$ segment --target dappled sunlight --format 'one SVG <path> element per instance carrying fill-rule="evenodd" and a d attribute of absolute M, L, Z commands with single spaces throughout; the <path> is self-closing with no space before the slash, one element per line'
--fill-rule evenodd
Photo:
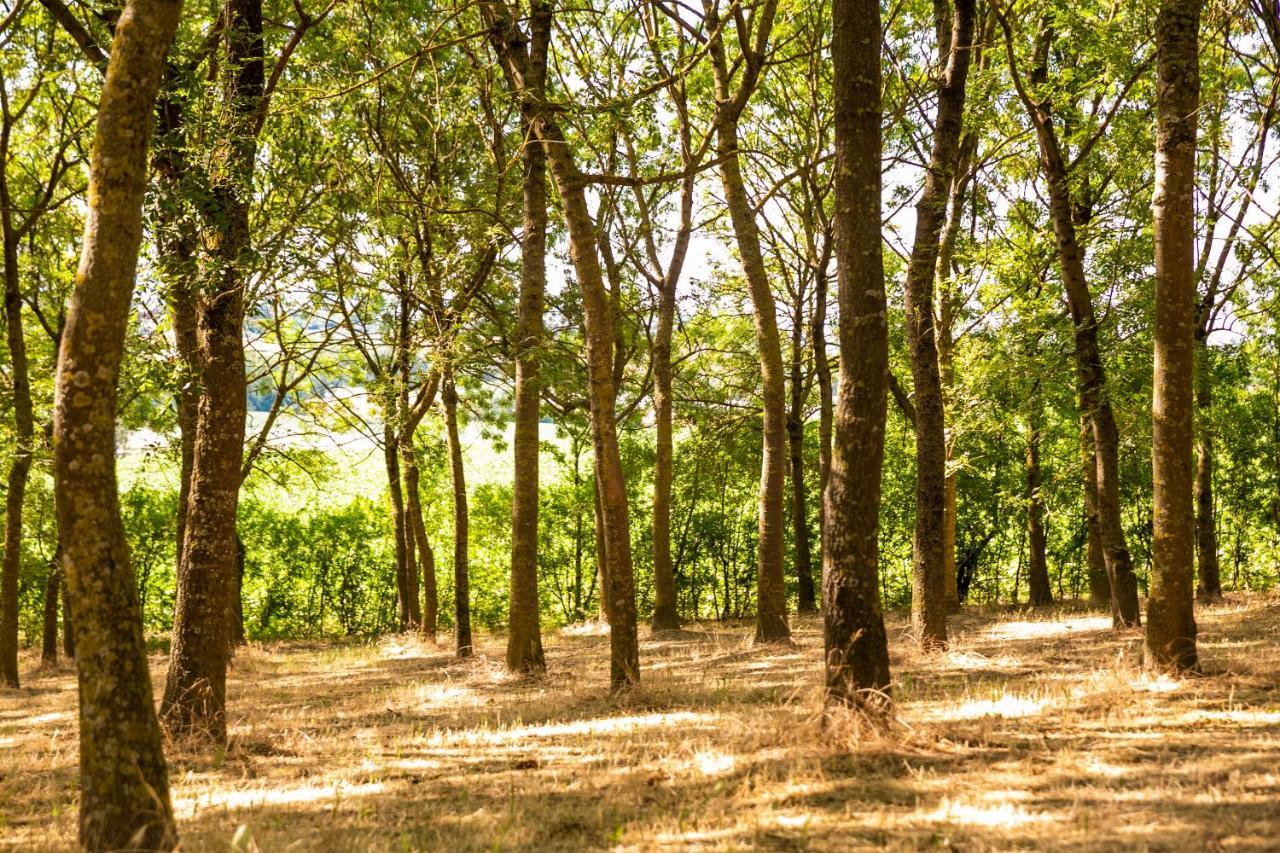
<path fill-rule="evenodd" d="M 1267 847 L 1280 832 L 1280 713 L 1277 696 L 1280 637 L 1267 606 L 1209 613 L 1200 618 L 1206 650 L 1239 634 L 1259 638 L 1266 648 L 1246 650 L 1252 669 L 1205 654 L 1222 675 L 1181 679 L 1143 673 L 1133 652 L 1134 635 L 1111 633 L 1108 618 L 1064 612 L 1061 620 L 994 622 L 975 612 L 962 613 L 949 651 L 925 655 L 901 635 L 905 617 L 891 613 L 897 722 L 889 733 L 821 723 L 821 621 L 794 619 L 794 647 L 755 647 L 749 625 L 702 624 L 643 646 L 641 687 L 616 697 L 607 694 L 607 645 L 584 635 L 547 635 L 547 676 L 513 679 L 502 670 L 503 637 L 480 637 L 475 660 L 457 662 L 448 648 L 399 637 L 372 644 L 257 646 L 244 650 L 231 674 L 232 740 L 224 757 L 171 751 L 172 784 L 186 851 L 224 851 L 242 824 L 261 849 L 388 850 L 801 848 L 813 842 L 862 847 L 993 849 L 1036 846 L 1093 849 L 1158 846 L 1166 829 L 1193 840 L 1192 846 Z M 0 808 L 7 820 L 0 847 L 68 846 L 75 833 L 75 677 L 69 670 L 46 675 L 30 701 L 0 696 L 0 750 L 20 756 L 21 777 L 0 774 Z M 155 657 L 152 678 L 162 679 L 165 660 Z"/>

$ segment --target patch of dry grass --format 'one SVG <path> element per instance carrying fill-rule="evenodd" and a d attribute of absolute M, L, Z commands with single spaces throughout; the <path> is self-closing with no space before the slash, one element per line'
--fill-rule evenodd
<path fill-rule="evenodd" d="M 1276 849 L 1280 832 L 1280 597 L 1238 596 L 1199 612 L 1206 677 L 1181 680 L 1144 677 L 1136 667 L 1140 633 L 1111 631 L 1108 618 L 1084 610 L 967 612 L 953 620 L 955 643 L 947 653 L 922 655 L 911 646 L 900 618 L 892 623 L 898 723 L 888 736 L 859 735 L 853 726 L 819 726 L 820 621 L 799 620 L 795 647 L 752 647 L 750 625 L 703 624 L 643 643 L 644 687 L 619 700 L 605 697 L 607 636 L 577 629 L 546 638 L 550 671 L 543 680 L 515 680 L 502 672 L 502 638 L 481 639 L 476 660 L 459 663 L 446 649 L 399 637 L 361 645 L 299 643 L 249 647 L 238 654 L 232 675 L 232 743 L 224 756 L 171 751 L 171 776 L 185 849 L 329 850 L 662 849 L 1058 848 L 1063 849 Z M 0 848 L 66 849 L 75 830 L 75 695 L 73 673 L 28 671 L 25 690 L 0 694 Z M 159 684 L 165 660 L 157 656 L 152 673 Z"/>

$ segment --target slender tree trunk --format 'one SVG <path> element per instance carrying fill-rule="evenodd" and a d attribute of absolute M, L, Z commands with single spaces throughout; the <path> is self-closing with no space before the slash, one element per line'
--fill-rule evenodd
<path fill-rule="evenodd" d="M 614 317 L 601 266 L 595 226 L 587 207 L 584 178 L 552 113 L 536 99 L 534 129 L 544 151 L 562 203 L 569 239 L 569 253 L 576 272 L 585 321 L 591 423 L 595 463 L 608 564 L 602 596 L 607 595 L 610 619 L 611 685 L 614 691 L 638 682 L 640 670 L 628 502 L 617 437 L 614 367 Z M 524 81 L 530 80 L 526 37 L 501 4 L 485 2 L 481 9 L 490 25 L 489 38 L 513 92 L 523 99 L 530 96 Z M 550 38 L 550 8 L 535 18 L 538 38 Z"/>
<path fill-rule="evenodd" d="M 1053 600 L 1047 566 L 1046 539 L 1044 524 L 1044 508 L 1041 493 L 1042 476 L 1040 462 L 1040 449 L 1043 415 L 1043 401 L 1041 395 L 1039 378 L 1033 380 L 1028 400 L 1028 421 L 1026 461 L 1027 536 L 1030 550 L 1028 568 L 1029 602 L 1033 607 L 1052 606 Z"/>
<path fill-rule="evenodd" d="M 827 351 L 826 322 L 828 295 L 828 262 L 824 262 L 820 267 L 816 280 L 815 303 L 811 337 L 819 397 L 819 465 L 820 469 L 819 514 L 821 547 L 825 552 L 825 495 L 831 467 L 834 412 L 832 377 Z"/>
<path fill-rule="evenodd" d="M 807 512 L 807 497 L 804 476 L 803 441 L 804 429 L 803 324 L 803 289 L 797 303 L 791 341 L 790 388 L 790 408 L 787 414 L 787 426 L 791 483 L 793 536 L 795 548 L 795 564 L 797 579 L 797 605 L 799 613 L 815 613 L 817 609 L 812 567 L 810 536 Z"/>
<path fill-rule="evenodd" d="M 69 659 L 75 659 L 75 643 L 71 609 L 69 588 L 65 569 L 62 569 L 60 563 L 62 603 L 62 642 L 63 654 Z"/>
<path fill-rule="evenodd" d="M 417 614 L 420 634 L 428 641 L 435 642 L 438 630 L 438 586 L 435 571 L 434 553 L 427 536 L 421 501 L 420 479 L 421 475 L 412 431 L 407 427 L 400 436 L 399 443 L 404 485 L 404 522 L 407 534 L 411 535 L 421 567 L 422 591 L 422 602 Z M 415 567 L 414 573 L 416 581 L 417 571 Z"/>
<path fill-rule="evenodd" d="M 21 567 L 22 518 L 25 493 L 34 447 L 34 423 L 29 376 L 29 367 L 22 321 L 22 296 L 19 284 L 17 236 L 13 227 L 11 206 L 7 203 L 3 207 L 4 258 L 6 337 L 9 351 L 15 430 L 15 445 L 8 475 L 5 506 L 4 547 L 2 570 L 0 574 L 0 685 L 16 688 L 19 684 L 18 657 L 18 578 Z M 6 180 L 3 195 L 6 203 L 9 195 Z"/>
<path fill-rule="evenodd" d="M 459 658 L 470 657 L 473 653 L 469 584 L 469 516 L 464 464 L 457 418 L 457 394 L 451 369 L 445 368 L 442 387 L 442 401 L 444 405 L 454 509 L 454 564 L 456 651 Z"/>
<path fill-rule="evenodd" d="M 233 585 L 232 596 L 228 613 L 230 621 L 229 626 L 229 641 L 232 648 L 244 645 L 246 641 L 246 635 L 244 622 L 243 589 L 246 561 L 246 553 L 244 543 L 237 531 L 235 538 L 235 570 L 233 578 Z"/>
<path fill-rule="evenodd" d="M 593 479 L 593 495 L 594 503 L 593 526 L 596 550 L 596 580 L 599 593 L 598 608 L 598 619 L 606 623 L 611 623 L 611 603 L 606 591 L 608 587 L 607 579 L 608 573 L 608 552 L 599 480 L 598 477 Z"/>
<path fill-rule="evenodd" d="M 402 270 L 397 279 L 399 287 L 399 315 L 394 357 L 397 387 L 395 444 L 386 451 L 389 455 L 388 465 L 395 463 L 397 476 L 403 475 L 412 458 L 413 450 L 411 431 L 416 428 L 409 400 L 411 377 L 410 349 L 413 345 L 411 338 L 411 319 L 414 296 L 409 289 L 406 275 Z M 400 548 L 397 553 L 398 564 L 403 573 L 403 586 L 400 592 L 402 606 L 403 630 L 415 630 L 420 628 L 422 620 L 419 598 L 419 570 L 417 556 L 417 537 L 409 501 L 409 486 L 407 479 L 396 483 L 394 499 L 399 497 L 399 505 L 394 507 L 398 514 L 396 530 Z"/>
<path fill-rule="evenodd" d="M 945 419 L 933 304 L 939 247 L 950 191 L 960 157 L 967 77 L 971 58 L 974 27 L 974 0 L 956 0 L 954 15 L 950 15 L 946 4 L 936 4 L 939 64 L 945 67 L 937 82 L 938 108 L 924 188 L 917 206 L 916 229 L 905 289 L 907 336 L 915 390 L 915 433 L 917 457 L 916 516 L 913 550 L 912 621 L 919 640 L 924 647 L 946 646 L 946 614 L 948 610 L 945 549 L 946 457 Z"/>
<path fill-rule="evenodd" d="M 839 291 L 840 385 L 830 477 L 824 498 L 826 504 L 823 585 L 826 694 L 828 705 L 849 705 L 877 712 L 888 707 L 890 682 L 888 648 L 880 602 L 878 534 L 887 395 L 888 339 L 881 233 L 881 43 L 880 4 L 875 0 L 832 0 L 835 129 L 834 210 Z"/>
<path fill-rule="evenodd" d="M 197 297 L 197 335 L 201 364 L 201 396 L 198 405 L 192 470 L 168 675 L 160 715 L 171 734 L 197 736 L 218 745 L 226 742 L 226 668 L 229 657 L 228 610 L 236 572 L 236 519 L 245 436 L 246 388 L 243 336 L 244 297 L 251 244 L 249 213 L 257 148 L 256 119 L 264 88 L 262 0 L 228 0 L 226 7 L 223 125 L 211 156 L 210 201 L 203 241 L 209 253 L 205 288 Z"/>
<path fill-rule="evenodd" d="M 409 600 L 408 563 L 409 556 L 406 547 L 406 518 L 398 442 L 394 428 L 384 424 L 383 443 L 384 465 L 387 475 L 392 513 L 397 596 L 397 608 L 398 630 L 402 632 L 409 630 L 411 625 L 411 605 Z"/>
<path fill-rule="evenodd" d="M 150 118 L 165 59 L 180 17 L 181 3 L 168 0 L 129 0 L 115 27 L 92 150 L 85 240 L 60 346 L 53 429 L 55 497 L 76 640 L 80 704 L 80 845 L 89 850 L 171 850 L 177 843 L 159 726 L 155 715 L 138 594 L 120 514 L 115 463 L 115 429 L 118 379 L 141 238 Z"/>
<path fill-rule="evenodd" d="M 1212 405 L 1212 383 L 1209 348 L 1202 343 L 1198 348 L 1199 361 L 1196 366 L 1196 415 L 1198 423 L 1197 435 L 1195 486 L 1196 520 L 1196 545 L 1199 580 L 1197 593 L 1200 597 L 1209 599 L 1220 598 L 1222 593 L 1219 563 L 1213 485 L 1214 447 L 1213 429 L 1210 422 Z"/>
<path fill-rule="evenodd" d="M 59 634 L 58 623 L 59 601 L 59 591 L 62 581 L 60 547 L 50 560 L 49 573 L 46 580 L 43 611 L 42 650 L 42 666 L 51 667 L 57 665 Z"/>
<path fill-rule="evenodd" d="M 1198 41 L 1201 0 L 1162 0 L 1156 25 L 1157 63 L 1157 117 L 1155 185 L 1153 203 L 1156 284 L 1153 425 L 1153 562 L 1148 597 L 1148 613 L 1144 660 L 1147 667 L 1179 671 L 1198 669 L 1194 599 L 1195 518 L 1194 514 L 1193 425 L 1195 374 L 1195 308 L 1197 299 L 1194 257 L 1195 248 L 1196 116 L 1199 106 L 1199 64 Z"/>
<path fill-rule="evenodd" d="M 1083 495 L 1086 529 L 1086 565 L 1091 603 L 1096 606 L 1108 605 L 1112 600 L 1110 583 L 1101 538 L 1101 533 L 1097 505 L 1097 459 L 1093 444 L 1091 422 L 1082 407 L 1080 422 L 1080 440 L 1083 475 Z"/>
<path fill-rule="evenodd" d="M 1091 419 L 1097 463 L 1097 503 L 1101 536 L 1112 593 L 1113 617 L 1117 626 L 1136 626 L 1140 622 L 1136 578 L 1125 538 L 1121 513 L 1119 473 L 1119 435 L 1108 394 L 1105 373 L 1098 341 L 1098 325 L 1084 267 L 1084 255 L 1075 226 L 1067 165 L 1063 157 L 1048 99 L 1037 103 L 1020 91 L 1036 129 L 1041 165 L 1049 195 L 1049 212 L 1055 234 L 1060 269 L 1074 328 L 1074 349 L 1083 407 Z M 1006 29 L 1007 48 L 1012 51 L 1011 33 Z M 1040 40 L 1047 43 L 1046 34 L 1042 29 Z"/>
<path fill-rule="evenodd" d="M 717 130 L 717 156 L 721 159 L 720 173 L 741 262 L 752 300 L 761 380 L 763 445 L 758 521 L 756 642 L 786 641 L 791 637 L 787 622 L 784 574 L 784 513 L 787 453 L 786 442 L 785 380 L 774 298 L 764 263 L 754 209 L 747 194 L 739 165 L 737 119 L 723 119 Z"/>
<path fill-rule="evenodd" d="M 540 367 L 546 275 L 546 247 L 547 213 L 545 152 L 537 144 L 523 146 L 523 224 L 522 261 L 515 354 L 516 385 L 514 411 L 512 533 L 508 643 L 506 657 L 508 669 L 517 672 L 544 672 L 545 660 L 540 631 L 538 581 Z M 545 51 L 535 51 L 530 62 L 539 92 L 545 75 Z M 527 134 L 532 135 L 533 109 L 525 107 L 523 121 Z"/>

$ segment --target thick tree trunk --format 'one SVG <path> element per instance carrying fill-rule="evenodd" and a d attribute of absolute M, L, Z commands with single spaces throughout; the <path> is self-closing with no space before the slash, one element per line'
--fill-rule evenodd
<path fill-rule="evenodd" d="M 1212 403 L 1212 385 L 1209 348 L 1203 344 L 1198 347 L 1199 360 L 1196 369 L 1196 380 L 1197 458 L 1195 479 L 1196 527 L 1196 543 L 1198 574 L 1199 578 L 1197 593 L 1200 597 L 1209 599 L 1218 598 L 1222 595 L 1219 561 L 1213 486 L 1214 448 L 1213 428 L 1210 422 Z"/>
<path fill-rule="evenodd" d="M 1195 544 L 1193 445 L 1196 301 L 1195 248 L 1196 116 L 1199 106 L 1198 36 L 1202 0 L 1162 0 L 1156 24 L 1157 65 L 1156 82 L 1157 118 L 1155 186 L 1153 197 L 1153 222 L 1155 253 L 1155 327 L 1153 423 L 1153 560 L 1149 591 L 1144 663 L 1151 668 L 1181 671 L 1198 669 L 1194 612 Z"/>
<path fill-rule="evenodd" d="M 522 263 L 515 348 L 516 380 L 514 412 L 512 542 L 507 667 L 514 672 L 544 672 L 545 660 L 540 631 L 538 584 L 539 471 L 540 367 L 546 278 L 546 247 L 547 213 L 545 154 L 539 145 L 530 144 L 523 147 L 523 220 Z M 540 92 L 545 72 L 545 50 L 535 50 L 530 64 Z M 527 132 L 532 131 L 533 110 L 526 108 L 523 122 Z M 533 43 L 545 45 L 536 35 Z"/>
<path fill-rule="evenodd" d="M 228 0 L 225 11 L 226 69 L 223 80 L 224 119 L 210 162 L 210 201 L 203 240 L 209 255 L 204 272 L 206 286 L 196 298 L 198 347 L 201 366 L 201 394 L 197 411 L 192 470 L 168 675 L 160 715 L 172 735 L 195 736 L 219 745 L 226 740 L 225 678 L 229 653 L 228 610 L 236 572 L 236 519 L 245 435 L 246 389 L 243 326 L 245 310 L 244 294 L 251 243 L 249 216 L 256 151 L 256 119 L 264 88 L 262 0 Z"/>
<path fill-rule="evenodd" d="M 888 707 L 890 680 L 887 640 L 880 604 L 878 534 L 888 375 L 888 337 L 881 234 L 881 46 L 880 4 L 875 0 L 835 0 L 832 5 L 835 127 L 834 210 L 839 290 L 840 385 L 830 477 L 824 498 L 826 504 L 823 587 L 826 694 L 828 705 L 849 705 L 877 712 Z"/>
<path fill-rule="evenodd" d="M 720 163 L 721 180 L 744 273 L 752 301 L 761 380 L 763 445 L 758 521 L 756 642 L 788 641 L 790 636 L 787 620 L 784 574 L 784 512 L 787 452 L 786 443 L 785 379 L 777 322 L 775 301 L 764 264 L 754 209 L 748 197 L 740 170 L 737 117 L 722 120 L 717 130 L 716 150 Z"/>
<path fill-rule="evenodd" d="M 1091 603 L 1096 606 L 1108 606 L 1112 600 L 1110 583 L 1102 543 L 1097 504 L 1097 459 L 1093 444 L 1091 421 L 1082 407 L 1080 419 L 1080 442 L 1083 473 L 1083 500 L 1085 512 L 1086 567 Z"/>
<path fill-rule="evenodd" d="M 934 318 L 933 300 L 940 240 L 952 184 L 960 154 L 966 87 L 974 30 L 974 0 L 956 0 L 949 34 L 946 4 L 936 4 L 939 64 L 945 67 L 937 82 L 938 105 L 931 151 L 922 194 L 916 208 L 916 229 L 904 292 L 908 347 L 915 389 L 915 435 L 917 456 L 916 515 L 913 549 L 912 622 L 921 645 L 939 648 L 947 643 L 946 616 L 948 610 L 945 553 L 946 456 L 945 417 Z"/>
<path fill-rule="evenodd" d="M 1046 538 L 1044 523 L 1044 507 L 1041 494 L 1042 478 L 1040 460 L 1040 449 L 1043 414 L 1043 401 L 1041 395 L 1039 379 L 1034 379 L 1028 398 L 1028 423 L 1026 457 L 1027 532 L 1029 548 L 1028 579 L 1030 605 L 1037 607 L 1050 606 L 1053 600 L 1047 565 Z"/>
<path fill-rule="evenodd" d="M 791 484 L 793 537 L 795 549 L 794 557 L 797 580 L 797 608 L 799 613 L 815 613 L 817 609 L 813 575 L 804 468 L 803 447 L 804 425 L 803 328 L 803 290 L 799 290 L 801 297 L 797 300 L 795 321 L 791 339 L 790 388 L 790 408 L 787 414 L 787 427 Z"/>
<path fill-rule="evenodd" d="M 469 584 L 469 513 L 464 464 L 457 418 L 457 394 L 452 372 L 446 367 L 442 387 L 442 401 L 444 405 L 454 511 L 454 565 L 456 653 L 459 658 L 467 658 L 473 654 Z"/>
<path fill-rule="evenodd" d="M 85 242 L 60 346 L 53 429 L 55 497 L 76 640 L 80 704 L 80 845 L 89 850 L 170 850 L 177 845 L 160 730 L 155 714 L 137 589 L 120 514 L 115 463 L 115 429 L 118 379 L 141 238 L 150 118 L 167 53 L 179 20 L 181 4 L 170 0 L 129 0 L 116 25 L 92 149 Z"/>

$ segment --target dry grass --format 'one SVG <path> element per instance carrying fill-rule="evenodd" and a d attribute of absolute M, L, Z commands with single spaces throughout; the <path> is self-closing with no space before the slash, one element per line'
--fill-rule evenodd
<path fill-rule="evenodd" d="M 1139 633 L 1115 633 L 1096 612 L 967 612 L 954 621 L 955 644 L 947 654 L 920 655 L 893 622 L 899 724 L 890 736 L 856 738 L 847 726 L 819 727 L 820 622 L 801 619 L 793 648 L 754 648 L 747 625 L 705 624 L 643 643 L 644 687 L 622 700 L 603 697 L 607 637 L 586 629 L 548 637 L 549 674 L 542 680 L 513 680 L 501 672 L 501 638 L 482 639 L 476 660 L 458 663 L 447 650 L 396 637 L 363 645 L 287 644 L 247 648 L 236 659 L 232 677 L 233 741 L 225 755 L 172 754 L 171 775 L 185 850 L 341 850 L 664 849 L 1056 848 L 1069 849 L 1277 849 L 1280 838 L 1280 596 L 1235 596 L 1200 613 L 1206 678 L 1150 679 L 1135 669 Z M 72 845 L 75 827 L 75 691 L 71 671 L 28 672 L 25 691 L 0 693 L 0 848 L 65 849 Z M 152 674 L 159 681 L 165 660 L 156 657 Z"/>

